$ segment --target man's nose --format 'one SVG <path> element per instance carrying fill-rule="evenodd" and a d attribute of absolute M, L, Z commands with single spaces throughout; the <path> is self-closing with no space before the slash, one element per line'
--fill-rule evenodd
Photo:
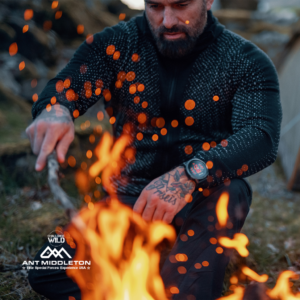
<path fill-rule="evenodd" d="M 178 21 L 177 18 L 172 10 L 172 8 L 166 7 L 164 11 L 164 15 L 163 24 L 165 27 L 166 28 L 170 29 L 177 25 Z"/>

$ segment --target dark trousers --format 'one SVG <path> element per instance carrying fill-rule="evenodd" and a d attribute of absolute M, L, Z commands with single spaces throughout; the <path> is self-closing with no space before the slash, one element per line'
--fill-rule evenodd
<path fill-rule="evenodd" d="M 222 289 L 226 266 L 229 263 L 231 251 L 228 249 L 224 249 L 223 253 L 218 254 L 216 250 L 221 245 L 211 243 L 212 238 L 218 238 L 218 236 L 225 236 L 232 238 L 235 233 L 240 232 L 248 213 L 252 198 L 252 191 L 250 186 L 244 179 L 233 179 L 229 186 L 221 185 L 210 189 L 210 194 L 206 197 L 201 193 L 198 192 L 194 193 L 193 201 L 189 204 L 180 212 L 175 217 L 173 223 L 178 234 L 177 239 L 168 258 L 166 260 L 162 268 L 161 275 L 166 287 L 176 286 L 179 290 L 179 294 L 174 294 L 172 298 L 174 300 L 188 299 L 189 300 L 213 300 L 221 296 Z M 29 273 L 29 281 L 33 289 L 39 293 L 50 299 L 57 300 L 68 300 L 71 295 L 77 300 L 81 299 L 80 289 L 66 274 L 64 270 L 31 270 Z M 228 212 L 231 224 L 225 228 L 220 229 L 217 225 L 217 219 L 215 209 L 216 204 L 221 194 L 226 191 L 230 194 Z M 124 196 L 119 198 L 126 205 L 133 206 L 137 198 Z M 187 254 L 188 260 L 184 262 L 179 262 L 173 257 L 179 253 Z M 75 255 L 75 251 L 66 242 L 63 246 L 72 257 Z M 34 259 L 40 261 L 42 260 L 40 256 L 49 244 L 47 242 L 38 253 Z M 54 260 L 59 260 L 59 258 L 51 258 Z"/>

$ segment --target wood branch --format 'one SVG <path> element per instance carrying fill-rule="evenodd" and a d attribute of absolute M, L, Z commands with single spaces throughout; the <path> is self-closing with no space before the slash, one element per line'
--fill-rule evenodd
<path fill-rule="evenodd" d="M 50 189 L 52 193 L 60 202 L 66 211 L 66 213 L 69 217 L 71 219 L 77 212 L 70 198 L 62 188 L 60 187 L 59 182 L 58 173 L 59 169 L 59 165 L 56 158 L 56 152 L 54 151 L 53 153 L 48 156 L 48 183 L 50 187 Z"/>

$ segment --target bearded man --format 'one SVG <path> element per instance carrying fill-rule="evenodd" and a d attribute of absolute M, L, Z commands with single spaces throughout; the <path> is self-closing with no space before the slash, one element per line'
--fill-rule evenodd
<path fill-rule="evenodd" d="M 230 252 L 216 244 L 216 238 L 221 235 L 231 238 L 242 228 L 252 200 L 252 190 L 244 178 L 264 169 L 276 160 L 282 116 L 276 70 L 267 56 L 252 43 L 225 29 L 210 12 L 213 0 L 146 0 L 145 14 L 104 30 L 83 43 L 67 66 L 48 84 L 33 107 L 34 121 L 27 130 L 34 153 L 38 155 L 36 171 L 44 169 L 47 156 L 56 148 L 58 161 L 63 162 L 69 146 L 74 137 L 73 119 L 81 115 L 98 100 L 103 100 L 113 120 L 114 136 L 119 138 L 125 124 L 131 124 L 132 145 L 136 150 L 135 163 L 126 165 L 121 175 L 111 179 L 120 200 L 131 207 L 147 221 L 161 220 L 174 225 L 178 234 L 175 244 L 161 271 L 161 275 L 166 287 L 176 286 L 179 291 L 172 299 L 207 300 L 219 298 L 221 294 L 225 270 L 230 258 Z M 79 287 L 62 271 L 34 270 L 29 273 L 30 283 L 35 290 L 50 299 L 66 299 L 70 296 L 81 299 Z M 225 228 L 219 229 L 215 208 L 217 201 L 225 191 L 229 194 L 228 214 L 230 220 Z M 189 259 L 184 262 L 173 261 L 176 253 L 185 253 Z M 46 244 L 34 258 L 40 261 L 40 254 L 50 245 Z M 74 255 L 74 250 L 65 245 L 66 249 Z M 48 105 L 54 105 L 50 111 L 44 109 Z"/>

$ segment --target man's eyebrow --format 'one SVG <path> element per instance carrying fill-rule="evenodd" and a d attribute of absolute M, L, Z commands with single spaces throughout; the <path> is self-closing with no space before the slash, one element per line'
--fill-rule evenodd
<path fill-rule="evenodd" d="M 178 0 L 171 3 L 172 4 L 179 4 L 193 1 L 191 0 Z M 150 4 L 156 4 L 156 5 L 160 4 L 160 3 L 150 0 L 145 0 L 145 3 Z"/>
<path fill-rule="evenodd" d="M 156 2 L 151 0 L 145 0 L 145 3 L 150 4 L 160 4 Z"/>

